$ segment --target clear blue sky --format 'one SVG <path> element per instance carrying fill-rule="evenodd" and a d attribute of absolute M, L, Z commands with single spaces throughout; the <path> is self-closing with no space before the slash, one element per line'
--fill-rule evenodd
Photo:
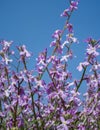
<path fill-rule="evenodd" d="M 40 51 L 49 46 L 49 45 L 52 40 L 51 36 L 53 32 L 57 29 L 62 29 L 65 22 L 65 18 L 61 18 L 60 15 L 67 6 L 68 0 L 0 0 L 0 39 L 13 40 L 15 45 L 21 44 L 25 44 L 32 53 L 33 51 L 34 56 L 37 56 Z M 74 25 L 75 35 L 80 41 L 79 45 L 72 47 L 74 48 L 74 52 L 77 56 L 76 63 L 77 66 L 79 61 L 83 61 L 84 49 L 87 46 L 82 41 L 89 36 L 91 36 L 99 40 L 100 36 L 100 0 L 80 0 L 80 2 L 78 10 L 74 12 L 71 19 L 71 23 Z M 73 71 L 75 70 L 72 67 Z M 77 73 L 76 71 L 73 73 Z M 82 58 L 81 59 L 81 60 L 78 59 Z"/>

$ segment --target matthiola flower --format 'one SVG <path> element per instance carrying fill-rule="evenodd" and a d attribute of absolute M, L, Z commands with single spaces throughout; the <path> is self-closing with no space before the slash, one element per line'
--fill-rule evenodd
<path fill-rule="evenodd" d="M 17 120 L 18 126 L 20 129 L 23 125 L 24 127 L 24 122 L 22 118 L 23 117 L 18 117 Z"/>
<path fill-rule="evenodd" d="M 67 62 L 68 61 L 68 57 L 70 56 L 65 55 L 63 57 L 62 55 L 61 61 L 66 61 Z"/>
<path fill-rule="evenodd" d="M 10 127 L 10 130 L 13 126 L 13 119 L 10 117 L 7 121 L 6 125 L 7 125 L 8 130 L 9 130 Z"/>
<path fill-rule="evenodd" d="M 61 61 L 66 61 L 67 62 L 69 58 L 72 58 L 72 52 L 70 50 L 68 54 L 61 57 Z"/>
<path fill-rule="evenodd" d="M 7 65 L 11 62 L 13 61 L 13 60 L 9 58 L 9 57 L 5 52 L 1 50 L 0 53 L 0 55 L 2 58 L 3 63 Z"/>
<path fill-rule="evenodd" d="M 94 88 L 97 88 L 99 80 L 99 79 L 94 76 L 96 75 L 90 74 L 92 75 L 88 77 L 87 80 L 87 85 L 91 86 L 92 90 Z"/>
<path fill-rule="evenodd" d="M 14 41 L 8 41 L 4 40 L 0 42 L 1 43 L 3 47 L 3 51 L 6 52 L 10 47 L 13 42 Z"/>
<path fill-rule="evenodd" d="M 70 10 L 69 9 L 65 9 L 61 15 L 62 16 L 66 17 L 69 16 L 69 12 Z"/>
<path fill-rule="evenodd" d="M 75 10 L 79 7 L 77 7 L 78 5 L 78 1 L 71 1 L 70 7 L 70 11 Z"/>
<path fill-rule="evenodd" d="M 76 92 L 76 89 L 72 89 L 74 90 L 71 90 L 71 97 L 69 99 L 70 103 L 71 101 L 75 104 L 74 105 L 73 107 L 77 107 L 81 105 L 81 101 L 78 96 L 81 94 L 78 92 Z M 77 111 L 76 109 L 75 113 Z"/>
<path fill-rule="evenodd" d="M 4 118 L 5 117 L 5 113 L 4 112 L 0 112 L 0 118 Z"/>
<path fill-rule="evenodd" d="M 29 58 L 31 55 L 27 50 L 25 45 L 18 47 L 18 49 L 20 53 L 21 58 L 24 57 Z"/>
<path fill-rule="evenodd" d="M 82 123 L 84 127 L 85 126 L 86 129 L 91 128 L 89 129 L 94 129 L 98 130 L 97 120 L 98 122 L 100 119 L 98 113 L 99 115 L 98 110 L 99 110 L 98 106 L 98 102 L 100 104 L 98 99 L 99 98 L 97 97 L 100 96 L 100 95 L 98 95 L 99 94 L 97 92 L 90 90 L 92 91 L 89 90 L 86 95 L 87 99 L 86 97 L 86 103 L 85 101 L 83 112 L 82 110 L 81 115 L 82 113 L 85 118 L 84 123 Z"/>
<path fill-rule="evenodd" d="M 100 69 L 99 56 L 100 55 L 99 51 L 100 47 L 99 42 L 89 37 L 86 41 L 88 43 L 88 47 L 86 51 L 86 61 L 79 63 L 79 66 L 77 67 L 78 71 L 84 70 L 79 80 L 73 80 L 71 74 L 68 70 L 68 66 L 69 62 L 68 61 L 73 55 L 72 51 L 70 48 L 72 43 L 76 43 L 79 41 L 74 37 L 72 24 L 70 24 L 70 18 L 73 11 L 77 9 L 78 4 L 78 0 L 69 0 L 70 6 L 69 8 L 64 10 L 64 11 L 61 15 L 68 18 L 63 29 L 64 30 L 56 30 L 52 36 L 54 41 L 53 40 L 50 46 L 55 48 L 49 57 L 46 49 L 40 53 L 37 59 L 36 66 L 35 70 L 28 70 L 31 68 L 27 65 L 26 67 L 26 61 L 31 55 L 26 48 L 26 46 L 24 45 L 17 47 L 20 57 L 20 61 L 16 60 L 18 58 L 13 51 L 10 51 L 11 42 L 4 40 L 0 42 L 0 129 L 15 130 L 21 129 L 36 130 L 40 129 L 51 130 L 98 130 L 100 123 Z M 80 97 L 81 95 L 78 90 L 82 85 L 86 86 L 86 91 L 84 99 Z M 68 33 L 63 43 L 62 43 L 61 39 L 64 39 L 65 30 Z M 10 56 L 14 53 L 13 61 Z M 12 62 L 12 64 L 9 63 Z"/>
<path fill-rule="evenodd" d="M 67 24 L 66 26 L 70 34 L 71 33 L 73 32 L 73 28 L 72 24 L 68 23 Z"/>
<path fill-rule="evenodd" d="M 53 38 L 58 39 L 59 39 L 62 32 L 62 30 L 56 30 L 52 36 Z"/>
<path fill-rule="evenodd" d="M 78 130 L 86 130 L 85 125 L 84 127 L 84 123 L 80 123 L 78 126 Z"/>
<path fill-rule="evenodd" d="M 5 96 L 8 97 L 9 97 L 10 93 L 8 89 L 6 89 L 5 92 Z"/>
<path fill-rule="evenodd" d="M 62 124 L 58 126 L 57 125 L 57 130 L 69 130 L 67 124 L 68 122 L 63 118 L 65 117 L 60 117 L 61 122 Z"/>
<path fill-rule="evenodd" d="M 78 71 L 82 71 L 83 69 L 83 67 L 85 67 L 89 65 L 90 64 L 86 61 L 81 63 L 80 63 L 78 67 L 77 66 Z"/>
<path fill-rule="evenodd" d="M 69 43 L 78 43 L 77 37 L 76 39 L 73 34 L 69 34 L 67 35 L 66 36 L 66 42 Z"/>
<path fill-rule="evenodd" d="M 73 82 L 69 83 L 69 81 L 67 87 L 70 87 L 75 85 L 75 83 Z"/>
<path fill-rule="evenodd" d="M 8 58 L 8 56 L 5 56 L 3 60 L 3 63 L 4 61 L 6 65 L 7 65 L 14 60 Z"/>
<path fill-rule="evenodd" d="M 10 47 L 10 46 L 12 43 L 12 41 L 9 41 L 3 40 L 2 43 L 4 46 L 5 47 Z"/>
<path fill-rule="evenodd" d="M 89 44 L 87 49 L 87 53 L 88 55 L 92 55 L 96 57 L 97 56 L 99 55 L 99 52 L 97 52 L 97 46 L 93 46 L 90 44 Z"/>
<path fill-rule="evenodd" d="M 44 67 L 42 66 L 36 66 L 37 72 L 40 74 L 42 74 L 44 70 Z"/>
<path fill-rule="evenodd" d="M 78 2 L 80 1 L 77 0 L 75 1 L 71 1 L 70 6 L 69 8 L 65 9 L 61 15 L 61 16 L 66 17 L 70 16 L 70 12 L 77 9 L 78 8 L 77 5 L 78 7 Z"/>
<path fill-rule="evenodd" d="M 85 42 L 91 44 L 92 40 L 91 36 L 90 38 L 89 36 L 86 40 L 85 38 Z"/>
<path fill-rule="evenodd" d="M 56 46 L 56 40 L 55 40 L 51 42 L 50 47 L 55 46 Z"/>
<path fill-rule="evenodd" d="M 65 99 L 66 97 L 66 93 L 63 92 L 65 91 L 59 90 L 58 94 L 63 98 L 61 99 Z"/>
<path fill-rule="evenodd" d="M 98 40 L 98 41 L 92 38 L 93 37 L 87 37 L 89 38 L 85 39 L 85 42 L 92 45 L 93 46 L 94 46 L 100 42 L 100 40 Z"/>
<path fill-rule="evenodd" d="M 50 47 L 55 46 L 55 50 L 53 50 L 57 53 L 62 54 L 63 50 L 62 52 L 62 46 L 60 41 L 59 40 L 55 40 L 51 42 Z"/>
<path fill-rule="evenodd" d="M 47 49 L 44 50 L 44 51 L 39 54 L 38 58 L 36 58 L 37 64 L 37 66 L 41 66 L 40 65 L 44 67 L 46 67 L 46 60 L 47 56 L 46 58 L 47 54 Z"/>
<path fill-rule="evenodd" d="M 91 37 L 89 37 L 84 41 L 89 44 L 93 47 L 95 47 L 99 49 L 100 47 L 99 42 L 100 44 L 100 40 L 96 40 Z"/>
<path fill-rule="evenodd" d="M 66 44 L 69 42 L 65 40 L 62 44 L 61 46 L 62 50 L 66 45 Z"/>
<path fill-rule="evenodd" d="M 18 99 L 19 101 L 19 106 L 23 107 L 24 108 L 25 106 L 25 109 L 27 105 L 28 107 L 28 98 L 30 97 L 25 96 L 21 97 L 23 96 L 20 97 L 20 95 Z"/>
<path fill-rule="evenodd" d="M 63 52 L 61 46 L 62 45 L 58 45 L 56 51 L 57 53 L 62 54 Z"/>
<path fill-rule="evenodd" d="M 37 80 L 35 77 L 35 80 L 36 86 L 40 86 L 40 87 L 44 88 L 46 84 L 45 84 L 44 80 Z"/>
<path fill-rule="evenodd" d="M 100 63 L 96 63 L 98 64 L 95 64 L 92 66 L 92 70 L 100 70 Z"/>
<path fill-rule="evenodd" d="M 61 40 L 60 38 L 62 33 L 62 30 L 56 30 L 52 36 L 55 40 L 51 42 L 50 47 L 55 46 L 55 48 L 54 52 L 61 54 L 62 53 Z"/>
<path fill-rule="evenodd" d="M 53 92 L 48 95 L 48 99 L 52 99 L 50 100 L 54 99 L 58 99 L 57 98 L 59 99 L 58 93 L 57 92 Z"/>

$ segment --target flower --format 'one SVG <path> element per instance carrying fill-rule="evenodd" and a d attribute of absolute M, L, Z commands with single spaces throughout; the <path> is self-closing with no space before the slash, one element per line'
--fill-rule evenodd
<path fill-rule="evenodd" d="M 92 55 L 96 57 L 97 56 L 99 55 L 99 52 L 95 51 L 97 50 L 97 46 L 93 46 L 90 44 L 89 43 L 87 50 L 87 54 L 89 55 L 93 54 Z"/>
<path fill-rule="evenodd" d="M 60 124 L 57 128 L 57 130 L 69 130 L 67 124 L 70 122 L 65 121 L 64 117 L 61 116 L 60 119 L 62 124 Z"/>
<path fill-rule="evenodd" d="M 89 65 L 90 64 L 86 61 L 81 63 L 80 63 L 78 67 L 77 66 L 78 71 L 82 71 L 83 67 L 85 67 Z"/>
<path fill-rule="evenodd" d="M 78 42 L 77 38 L 75 38 L 73 33 L 66 35 L 66 43 L 78 43 Z"/>
<path fill-rule="evenodd" d="M 13 41 L 8 41 L 4 40 L 0 42 L 3 47 L 3 51 L 6 52 L 10 47 Z"/>
<path fill-rule="evenodd" d="M 56 46 L 56 40 L 55 40 L 51 42 L 50 47 L 55 46 Z"/>
<path fill-rule="evenodd" d="M 20 53 L 21 59 L 24 57 L 27 58 L 29 58 L 31 55 L 26 48 L 26 47 L 27 46 L 23 45 L 19 47 L 17 47 Z"/>
<path fill-rule="evenodd" d="M 92 70 L 100 70 L 100 63 L 96 63 L 98 64 L 95 64 L 92 66 Z"/>
<path fill-rule="evenodd" d="M 72 33 L 73 32 L 73 28 L 72 24 L 68 23 L 66 24 L 68 25 L 66 25 L 69 32 Z"/>
<path fill-rule="evenodd" d="M 11 62 L 14 60 L 10 59 L 6 56 L 5 56 L 3 60 L 7 66 L 10 62 Z"/>
<path fill-rule="evenodd" d="M 0 112 L 0 118 L 4 118 L 5 117 L 5 113 L 4 112 Z"/>
<path fill-rule="evenodd" d="M 70 55 L 64 55 L 63 57 L 62 55 L 61 61 L 66 61 L 67 63 L 69 56 Z"/>
<path fill-rule="evenodd" d="M 66 17 L 69 16 L 69 12 L 70 10 L 69 9 L 65 9 L 61 15 L 62 16 Z"/>
<path fill-rule="evenodd" d="M 62 32 L 61 30 L 57 30 L 53 33 L 52 38 L 59 39 Z"/>
<path fill-rule="evenodd" d="M 85 39 L 86 44 L 87 43 L 91 43 L 92 39 L 91 37 L 87 37 L 89 38 Z"/>
<path fill-rule="evenodd" d="M 70 11 L 75 10 L 79 7 L 77 7 L 78 5 L 78 1 L 71 1 L 70 7 Z"/>

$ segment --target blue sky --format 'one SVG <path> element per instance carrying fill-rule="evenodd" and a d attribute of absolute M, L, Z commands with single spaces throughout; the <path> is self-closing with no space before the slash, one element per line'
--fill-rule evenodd
<path fill-rule="evenodd" d="M 34 53 L 32 55 L 37 56 L 39 52 L 43 50 L 44 48 L 49 47 L 49 45 L 52 40 L 51 36 L 53 32 L 57 29 L 62 29 L 65 22 L 65 18 L 61 18 L 60 15 L 67 6 L 68 8 L 68 0 L 0 0 L 0 39 L 13 40 L 15 45 L 15 46 L 21 44 L 25 44 L 29 50 Z M 88 36 L 92 36 L 94 38 L 99 39 L 100 37 L 100 0 L 80 0 L 80 2 L 78 10 L 74 12 L 71 18 L 71 22 L 74 26 L 75 35 L 79 40 L 80 41 L 79 45 L 75 45 L 73 48 L 74 52 L 77 56 L 76 63 L 77 66 L 79 61 L 83 61 L 84 60 L 83 56 L 85 51 L 84 50 L 87 44 L 83 43 L 84 38 L 85 40 Z M 74 74 L 78 75 L 76 71 L 75 70 Z M 73 66 L 71 69 L 74 71 Z"/>

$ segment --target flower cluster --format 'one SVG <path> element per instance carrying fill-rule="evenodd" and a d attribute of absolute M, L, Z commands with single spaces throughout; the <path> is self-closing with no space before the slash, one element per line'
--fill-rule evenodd
<path fill-rule="evenodd" d="M 99 57 L 100 53 L 100 41 L 94 40 L 93 38 L 89 38 L 84 41 L 87 43 L 86 55 L 84 61 L 80 63 L 75 69 L 82 73 L 80 79 L 74 80 L 70 71 L 68 70 L 69 60 L 72 60 L 73 54 L 71 48 L 71 44 L 75 45 L 78 41 L 73 32 L 73 26 L 70 22 L 70 18 L 74 10 L 78 9 L 78 0 L 69 0 L 69 7 L 60 15 L 67 18 L 65 25 L 63 29 L 58 29 L 54 32 L 52 36 L 53 40 L 50 45 L 53 49 L 52 54 L 48 55 L 47 49 L 40 53 L 36 60 L 36 64 L 32 71 L 28 69 L 27 61 L 31 57 L 31 53 L 27 50 L 25 45 L 20 46 L 16 48 L 18 52 L 15 52 L 11 50 L 12 41 L 5 41 L 7 40 L 0 41 L 0 129 L 3 130 L 99 130 L 100 128 L 100 67 Z M 79 90 L 81 86 L 86 88 L 86 92 L 83 94 L 83 98 L 80 98 L 82 95 Z M 66 36 L 65 40 L 61 38 L 65 34 Z"/>

